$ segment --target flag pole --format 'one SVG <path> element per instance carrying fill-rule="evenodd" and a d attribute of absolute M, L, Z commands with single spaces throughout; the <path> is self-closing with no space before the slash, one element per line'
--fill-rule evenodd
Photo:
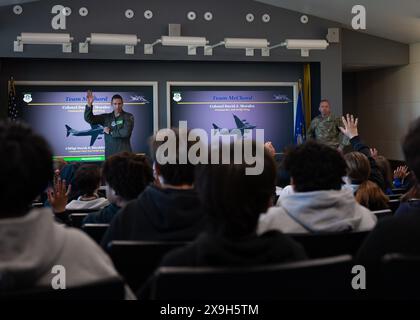
<path fill-rule="evenodd" d="M 8 81 L 8 92 L 9 96 L 11 94 L 15 95 L 16 93 L 15 82 L 13 77 L 9 77 L 11 78 Z"/>
<path fill-rule="evenodd" d="M 8 118 L 12 120 L 12 121 L 16 121 L 16 120 L 18 116 L 18 112 L 16 104 L 16 91 L 15 82 L 13 77 L 9 77 L 11 78 L 8 81 Z"/>
<path fill-rule="evenodd" d="M 16 90 L 15 81 L 13 77 L 11 77 L 11 88 L 13 96 L 16 96 Z"/>
<path fill-rule="evenodd" d="M 301 98 L 302 108 L 302 113 L 305 120 L 305 107 L 304 107 L 305 105 L 303 93 L 303 88 L 302 79 L 299 79 L 298 82 L 298 91 Z"/>

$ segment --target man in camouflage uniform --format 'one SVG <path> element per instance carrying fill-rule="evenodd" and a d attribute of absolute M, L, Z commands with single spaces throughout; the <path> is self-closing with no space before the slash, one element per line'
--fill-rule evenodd
<path fill-rule="evenodd" d="M 314 139 L 320 142 L 332 147 L 336 149 L 342 150 L 345 146 L 349 145 L 349 139 L 344 136 L 340 131 L 339 127 L 343 127 L 343 124 L 341 118 L 334 117 L 334 116 L 331 112 L 331 108 L 330 104 L 328 100 L 321 100 L 319 110 L 321 114 L 312 120 L 311 124 L 307 132 L 307 140 Z"/>

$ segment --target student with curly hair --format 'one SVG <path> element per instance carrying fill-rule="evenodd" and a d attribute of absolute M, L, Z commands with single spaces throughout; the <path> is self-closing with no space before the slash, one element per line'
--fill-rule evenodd
<path fill-rule="evenodd" d="M 103 164 L 102 173 L 106 186 L 106 195 L 110 205 L 106 207 L 99 212 L 91 213 L 84 219 L 83 223 L 110 223 L 119 210 L 125 207 L 128 202 L 138 197 L 149 184 L 153 182 L 153 175 L 152 168 L 147 159 L 144 155 L 138 155 L 127 152 L 123 152 L 109 157 Z"/>
<path fill-rule="evenodd" d="M 80 195 L 78 198 L 69 202 L 65 208 L 66 210 L 95 209 L 100 210 L 109 205 L 109 201 L 105 198 L 99 196 L 97 192 L 100 186 L 101 178 L 100 167 L 94 164 L 84 164 L 78 168 L 75 174 L 74 182 L 75 188 Z"/>

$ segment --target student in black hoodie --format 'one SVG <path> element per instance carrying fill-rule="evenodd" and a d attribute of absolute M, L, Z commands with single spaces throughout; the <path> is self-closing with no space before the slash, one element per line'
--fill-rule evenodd
<path fill-rule="evenodd" d="M 152 169 L 147 159 L 144 155 L 138 155 L 128 152 L 122 152 L 111 156 L 103 163 L 102 174 L 106 184 L 106 196 L 111 204 L 100 211 L 90 213 L 83 221 L 84 224 L 89 223 L 110 223 L 119 210 L 124 207 L 130 201 L 137 198 L 149 184 L 153 182 L 153 174 Z"/>
<path fill-rule="evenodd" d="M 243 266 L 271 264 L 304 259 L 306 255 L 302 247 L 290 238 L 279 231 L 270 231 L 258 236 L 256 230 L 260 214 L 266 211 L 273 203 L 273 196 L 275 191 L 276 167 L 274 160 L 268 150 L 264 148 L 264 171 L 259 175 L 245 175 L 245 169 L 252 166 L 244 162 L 237 164 L 233 164 L 233 143 L 231 149 L 231 164 L 210 165 L 203 165 L 197 168 L 195 185 L 209 218 L 209 222 L 207 230 L 199 235 L 196 240 L 187 246 L 169 253 L 163 258 L 161 266 Z"/>
<path fill-rule="evenodd" d="M 148 187 L 134 200 L 128 203 L 114 218 L 101 243 L 102 247 L 106 248 L 109 242 L 115 240 L 172 241 L 188 241 L 194 239 L 203 229 L 206 224 L 206 218 L 201 208 L 199 199 L 193 187 L 195 166 L 187 160 L 187 164 L 180 164 L 179 149 L 179 134 L 175 128 L 176 148 L 176 164 L 160 164 L 155 157 L 159 147 L 164 144 L 164 141 L 158 141 L 154 135 L 151 140 L 151 154 L 153 155 L 155 176 L 159 183 Z M 187 152 L 194 143 L 189 142 L 187 146 Z"/>

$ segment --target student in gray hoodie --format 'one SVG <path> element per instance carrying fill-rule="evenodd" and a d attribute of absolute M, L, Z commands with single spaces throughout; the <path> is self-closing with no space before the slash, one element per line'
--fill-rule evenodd
<path fill-rule="evenodd" d="M 279 230 L 285 233 L 312 233 L 369 230 L 375 226 L 376 218 L 369 210 L 357 203 L 351 189 L 342 189 L 342 178 L 346 173 L 346 164 L 340 153 L 336 150 L 316 142 L 311 141 L 297 147 L 286 155 L 284 162 L 285 168 L 291 173 L 291 184 L 295 192 L 282 198 L 279 207 L 273 207 L 260 217 L 258 231 L 261 234 L 269 230 Z"/>
<path fill-rule="evenodd" d="M 3 187 L 0 196 L 1 205 L 0 210 L 0 284 L 2 290 L 16 290 L 51 285 L 54 275 L 53 266 L 62 266 L 65 270 L 65 283 L 67 288 L 77 286 L 111 278 L 119 277 L 110 259 L 93 240 L 81 231 L 57 224 L 54 220 L 53 212 L 49 208 L 35 209 L 30 209 L 31 202 L 42 192 L 46 189 L 53 176 L 52 152 L 44 139 L 36 134 L 28 127 L 16 123 L 2 122 L 0 126 L 0 183 Z M 49 195 L 50 202 L 55 205 L 58 200 L 65 203 L 67 199 L 65 184 L 60 183 L 60 187 Z M 9 279 L 5 284 L 1 279 Z M 127 294 L 133 294 L 127 289 Z"/>

